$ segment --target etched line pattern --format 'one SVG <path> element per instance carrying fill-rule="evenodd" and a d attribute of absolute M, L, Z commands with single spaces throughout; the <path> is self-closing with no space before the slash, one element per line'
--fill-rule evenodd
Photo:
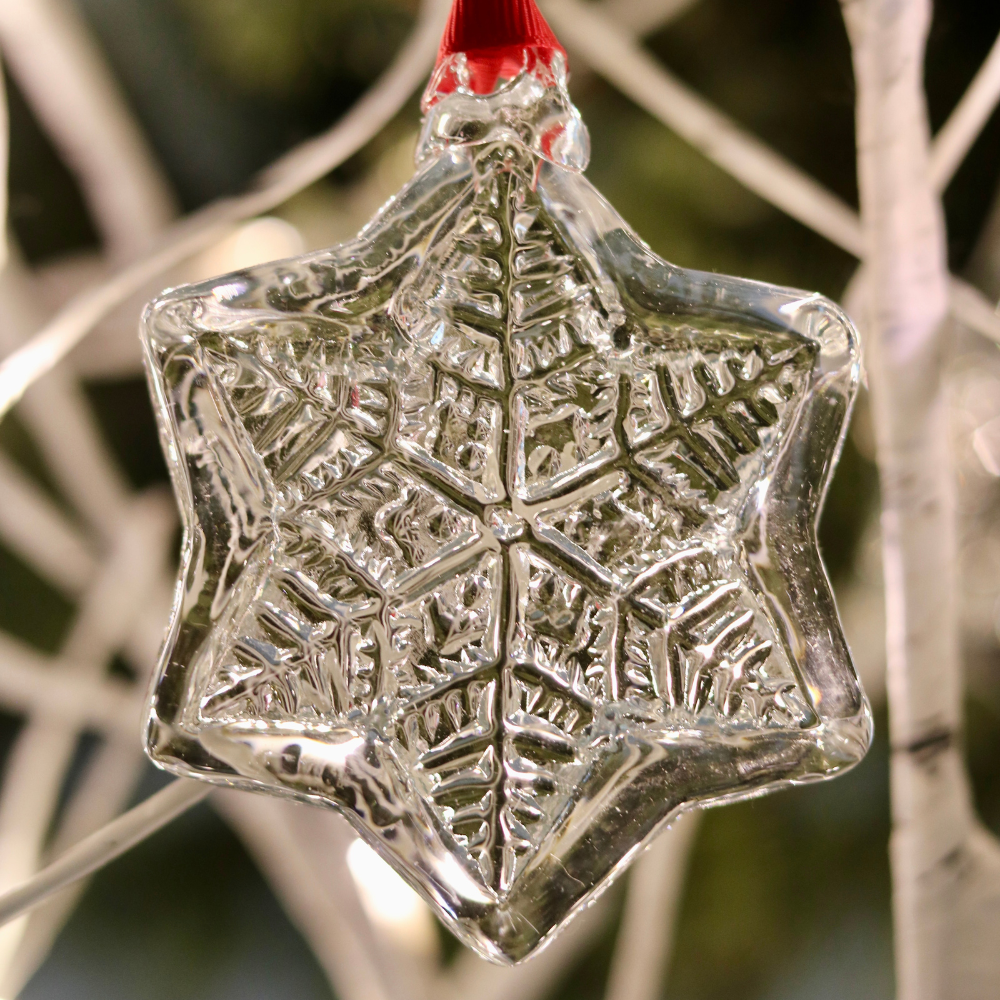
<path fill-rule="evenodd" d="M 217 374 L 277 489 L 282 506 L 274 568 L 200 702 L 205 724 L 254 720 L 343 721 L 368 728 L 377 716 L 436 819 L 490 887 L 503 894 L 573 803 L 575 787 L 596 758 L 599 726 L 677 727 L 706 732 L 725 727 L 802 726 L 811 714 L 765 618 L 729 559 L 704 543 L 705 532 L 739 504 L 740 486 L 773 443 L 790 400 L 804 385 L 812 360 L 801 345 L 768 355 L 762 337 L 721 335 L 719 350 L 693 349 L 688 336 L 635 323 L 616 331 L 585 264 L 552 226 L 523 165 L 486 146 L 464 202 L 399 291 L 415 361 L 396 378 L 360 361 L 345 375 L 308 333 L 218 339 Z"/>

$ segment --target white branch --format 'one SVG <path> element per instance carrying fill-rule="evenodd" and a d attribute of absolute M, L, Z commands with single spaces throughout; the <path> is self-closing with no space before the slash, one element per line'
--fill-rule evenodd
<path fill-rule="evenodd" d="M 0 0 L 0 42 L 8 65 L 38 117 L 71 170 L 76 174 L 112 255 L 119 257 L 140 250 L 169 220 L 175 209 L 169 190 L 99 50 L 79 16 L 64 0 Z"/>
<path fill-rule="evenodd" d="M 218 792 L 213 798 L 214 805 L 231 824 L 272 885 L 291 920 L 297 925 L 325 970 L 336 995 L 344 1000 L 391 1000 L 416 993 L 395 980 L 392 958 L 379 944 L 359 902 L 345 859 L 347 847 L 356 838 L 344 819 L 329 811 L 243 792 Z"/>
<path fill-rule="evenodd" d="M 887 626 L 887 675 L 890 715 L 893 834 L 891 845 L 898 995 L 903 1000 L 976 1000 L 994 995 L 1000 972 L 1000 956 L 982 943 L 1000 933 L 1000 848 L 975 825 L 959 742 L 962 688 L 956 601 L 958 589 L 954 489 L 946 399 L 942 379 L 942 326 L 949 300 L 943 213 L 929 170 L 930 144 L 923 85 L 923 54 L 930 17 L 930 0 L 841 0 L 853 51 L 858 100 L 857 119 L 860 194 L 867 246 L 865 294 L 868 362 L 882 496 L 882 534 Z"/>
<path fill-rule="evenodd" d="M 612 899 L 609 891 L 577 915 L 547 946 L 528 961 L 512 967 L 504 967 L 492 964 L 466 950 L 454 963 L 449 973 L 440 977 L 438 995 L 449 1000 L 540 1000 L 550 992 L 573 962 L 578 960 L 599 935 L 607 929 L 612 913 Z"/>
<path fill-rule="evenodd" d="M 24 397 L 22 412 L 58 486 L 83 516 L 107 539 L 115 533 L 127 507 L 129 488 L 105 444 L 91 409 L 78 384 L 65 368 L 59 368 Z M 17 348 L 44 320 L 32 278 L 12 247 L 6 267 L 0 275 L 0 347 Z"/>
<path fill-rule="evenodd" d="M 211 789 L 208 785 L 198 782 L 178 779 L 82 841 L 22 885 L 0 895 L 0 925 L 5 924 L 36 906 L 54 893 L 104 866 L 156 832 L 166 824 L 204 799 Z"/>
<path fill-rule="evenodd" d="M 90 544 L 51 499 L 10 460 L 0 453 L 0 538 L 5 546 L 20 557 L 41 576 L 70 596 L 77 596 L 95 572 L 97 561 Z"/>
<path fill-rule="evenodd" d="M 63 649 L 67 662 L 76 662 L 84 676 L 99 677 L 128 634 L 133 619 L 160 578 L 175 519 L 172 507 L 163 495 L 151 494 L 137 498 L 120 526 L 118 536 L 107 561 L 84 599 Z M 7 761 L 0 804 L 0 888 L 25 878 L 35 868 L 58 801 L 65 774 L 77 745 L 79 731 L 56 713 L 43 710 L 35 713 L 19 733 Z M 23 929 L 22 923 L 0 931 L 0 978 L 5 978 Z"/>
<path fill-rule="evenodd" d="M 629 877 L 626 904 L 618 934 L 606 992 L 606 1000 L 659 1000 L 668 966 L 688 858 L 701 818 L 700 811 L 681 815 L 666 832 L 661 834 L 635 863 Z"/>
<path fill-rule="evenodd" d="M 684 14 L 695 4 L 698 0 L 602 0 L 600 7 L 606 16 L 635 35 L 640 37 L 661 29 Z"/>
<path fill-rule="evenodd" d="M 944 125 L 934 138 L 929 161 L 929 173 L 931 182 L 937 190 L 943 192 L 993 112 L 1000 98 L 1000 37 L 998 37 L 970 85 Z"/>
<path fill-rule="evenodd" d="M 544 12 L 562 41 L 642 108 L 661 121 L 755 193 L 856 256 L 863 256 L 863 243 L 856 213 L 847 204 L 741 127 L 665 69 L 638 42 L 597 10 L 579 0 L 546 0 Z"/>
<path fill-rule="evenodd" d="M 417 27 L 389 69 L 380 79 L 330 131 L 288 153 L 262 174 L 256 189 L 241 197 L 221 200 L 172 226 L 155 248 L 102 284 L 74 298 L 26 344 L 0 363 L 0 418 L 34 381 L 53 368 L 102 318 L 144 284 L 220 238 L 231 225 L 272 209 L 337 166 L 368 142 L 395 115 L 426 77 L 435 56 L 448 5 L 442 0 L 426 0 Z"/>
<path fill-rule="evenodd" d="M 8 189 L 9 157 L 9 122 L 8 105 L 5 84 L 2 72 L 0 72 L 0 220 L 3 224 L 3 230 L 0 234 L 0 270 L 6 264 L 7 258 Z"/>
<path fill-rule="evenodd" d="M 143 698 L 130 684 L 112 679 L 101 680 L 87 676 L 84 665 L 59 658 L 50 658 L 0 632 L 0 701 L 5 709 L 16 714 L 51 716 L 67 730 L 75 731 L 85 729 L 114 734 L 136 742 L 140 729 Z"/>
<path fill-rule="evenodd" d="M 949 308 L 952 316 L 969 328 L 1000 344 L 1000 318 L 994 306 L 978 288 L 959 278 L 952 276 L 949 285 Z"/>
<path fill-rule="evenodd" d="M 98 747 L 62 813 L 58 830 L 45 853 L 47 861 L 59 857 L 76 844 L 108 823 L 126 808 L 145 765 L 145 758 L 137 744 L 134 724 L 129 737 L 105 741 Z M 12 998 L 18 995 L 47 956 L 59 932 L 71 914 L 86 886 L 85 880 L 80 880 L 54 894 L 28 914 L 21 941 L 7 974 L 0 982 L 0 996 Z"/>
<path fill-rule="evenodd" d="M 857 212 L 818 182 L 745 130 L 676 78 L 599 11 L 577 0 L 546 0 L 544 11 L 565 42 L 621 91 L 756 194 L 858 258 L 864 258 L 864 238 Z M 985 296 L 965 284 L 955 292 L 956 318 L 990 339 L 1000 341 L 1000 324 Z"/>

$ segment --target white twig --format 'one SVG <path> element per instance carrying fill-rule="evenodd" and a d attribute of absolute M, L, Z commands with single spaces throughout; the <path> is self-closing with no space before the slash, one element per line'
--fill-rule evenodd
<path fill-rule="evenodd" d="M 7 258 L 8 187 L 9 159 L 9 117 L 5 83 L 2 72 L 0 75 L 0 219 L 4 223 L 3 230 L 0 234 L 0 270 L 6 264 Z"/>
<path fill-rule="evenodd" d="M 120 527 L 115 546 L 81 606 L 63 650 L 67 662 L 76 663 L 86 676 L 99 677 L 111 655 L 120 647 L 137 612 L 159 578 L 175 520 L 172 507 L 159 493 L 138 497 Z M 35 868 L 57 804 L 65 774 L 77 744 L 79 731 L 54 712 L 36 712 L 18 735 L 7 761 L 0 804 L 0 887 L 25 877 Z M 0 931 L 0 979 L 6 975 L 24 925 L 20 924 Z"/>
<path fill-rule="evenodd" d="M 44 656 L 0 632 L 0 701 L 6 710 L 19 714 L 42 714 L 52 716 L 68 730 L 88 729 L 115 734 L 136 743 L 140 729 L 143 698 L 130 684 L 109 678 L 101 680 L 88 676 L 84 665 Z"/>
<path fill-rule="evenodd" d="M 607 17 L 637 36 L 644 36 L 662 28 L 678 18 L 697 3 L 697 0 L 602 0 L 601 9 Z"/>
<path fill-rule="evenodd" d="M 749 133 L 676 78 L 598 10 L 576 0 L 546 0 L 544 11 L 563 40 L 620 90 L 756 194 L 860 259 L 864 258 L 865 244 L 857 212 L 803 171 Z M 1000 325 L 986 298 L 966 284 L 955 295 L 956 318 L 990 339 L 1000 340 Z"/>
<path fill-rule="evenodd" d="M 78 384 L 66 368 L 58 368 L 46 379 L 33 386 L 24 398 L 22 411 L 45 458 L 47 466 L 63 493 L 106 540 L 114 534 L 120 524 L 128 503 L 128 485 L 105 445 L 91 409 Z M 31 277 L 12 247 L 6 267 L 0 275 L 0 346 L 18 347 L 41 323 L 43 319 Z"/>
<path fill-rule="evenodd" d="M 959 278 L 952 276 L 949 285 L 949 308 L 952 316 L 969 328 L 1000 344 L 1000 318 L 994 306 L 979 289 Z"/>
<path fill-rule="evenodd" d="M 193 781 L 178 779 L 82 841 L 22 885 L 0 895 L 0 926 L 27 912 L 54 893 L 104 866 L 204 799 L 210 791 L 209 786 Z"/>
<path fill-rule="evenodd" d="M 96 570 L 96 557 L 87 540 L 47 495 L 11 461 L 0 453 L 0 538 L 5 546 L 21 558 L 45 579 L 70 596 L 77 596 Z"/>
<path fill-rule="evenodd" d="M 134 724 L 129 737 L 105 741 L 97 749 L 63 812 L 58 830 L 46 854 L 48 860 L 59 857 L 85 837 L 98 830 L 124 810 L 133 793 L 146 760 L 138 746 Z M 82 879 L 54 894 L 28 914 L 21 941 L 7 974 L 0 983 L 0 996 L 13 998 L 18 995 L 48 954 L 59 932 L 72 912 L 86 886 L 86 881 Z"/>
<path fill-rule="evenodd" d="M 639 43 L 599 11 L 579 0 L 546 0 L 544 12 L 561 40 L 630 98 L 754 192 L 856 256 L 863 256 L 863 243 L 855 211 L 805 173 L 751 135 L 674 76 L 644 50 Z"/>
<path fill-rule="evenodd" d="M 943 191 L 946 187 L 993 112 L 1000 98 L 1000 37 L 998 37 L 976 75 L 944 125 L 934 138 L 929 161 L 929 173 L 931 182 L 937 190 Z"/>
<path fill-rule="evenodd" d="M 688 859 L 700 821 L 700 812 L 690 812 L 679 817 L 669 830 L 660 835 L 634 865 L 630 874 L 625 908 L 618 934 L 606 992 L 606 1000 L 657 1000 L 662 994 L 663 983 L 667 970 Z"/>
<path fill-rule="evenodd" d="M 231 225 L 270 210 L 333 169 L 364 145 L 383 128 L 425 78 L 434 59 L 447 7 L 445 0 L 426 0 L 416 29 L 384 75 L 330 131 L 288 153 L 262 174 L 257 187 L 245 196 L 219 201 L 171 227 L 154 249 L 104 283 L 74 298 L 26 344 L 0 363 L 0 418 L 31 384 L 55 366 L 105 315 L 148 281 L 220 238 Z"/>
<path fill-rule="evenodd" d="M 346 849 L 355 836 L 344 820 L 333 813 L 275 799 L 238 792 L 217 791 L 212 802 L 234 828 L 277 893 L 288 914 L 309 943 L 326 972 L 336 995 L 344 1000 L 388 1000 L 415 993 L 394 980 L 392 962 L 377 941 L 362 908 L 345 861 Z"/>
<path fill-rule="evenodd" d="M 607 927 L 612 913 L 612 892 L 608 892 L 575 917 L 552 942 L 528 961 L 512 967 L 494 965 L 466 950 L 454 963 L 449 973 L 440 977 L 437 994 L 449 1000 L 509 1000 L 540 1000 L 547 995 L 569 968 Z"/>
<path fill-rule="evenodd" d="M 8 65 L 62 157 L 79 180 L 111 254 L 117 257 L 142 249 L 174 214 L 173 202 L 166 183 L 85 25 L 65 0 L 0 0 L 0 42 Z"/>

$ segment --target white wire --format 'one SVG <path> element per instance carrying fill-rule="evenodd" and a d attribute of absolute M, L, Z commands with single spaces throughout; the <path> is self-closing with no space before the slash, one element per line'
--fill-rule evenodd
<path fill-rule="evenodd" d="M 31 909 L 56 892 L 104 866 L 204 799 L 210 791 L 210 786 L 198 782 L 178 779 L 137 806 L 120 816 L 80 842 L 25 883 L 0 895 L 0 927 Z"/>

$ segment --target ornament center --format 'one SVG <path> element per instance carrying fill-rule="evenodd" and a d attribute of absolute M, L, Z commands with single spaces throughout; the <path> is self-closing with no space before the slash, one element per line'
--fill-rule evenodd
<path fill-rule="evenodd" d="M 486 519 L 487 526 L 499 542 L 510 542 L 522 536 L 526 528 L 526 522 L 509 508 L 503 507 L 493 507 L 488 512 Z"/>

